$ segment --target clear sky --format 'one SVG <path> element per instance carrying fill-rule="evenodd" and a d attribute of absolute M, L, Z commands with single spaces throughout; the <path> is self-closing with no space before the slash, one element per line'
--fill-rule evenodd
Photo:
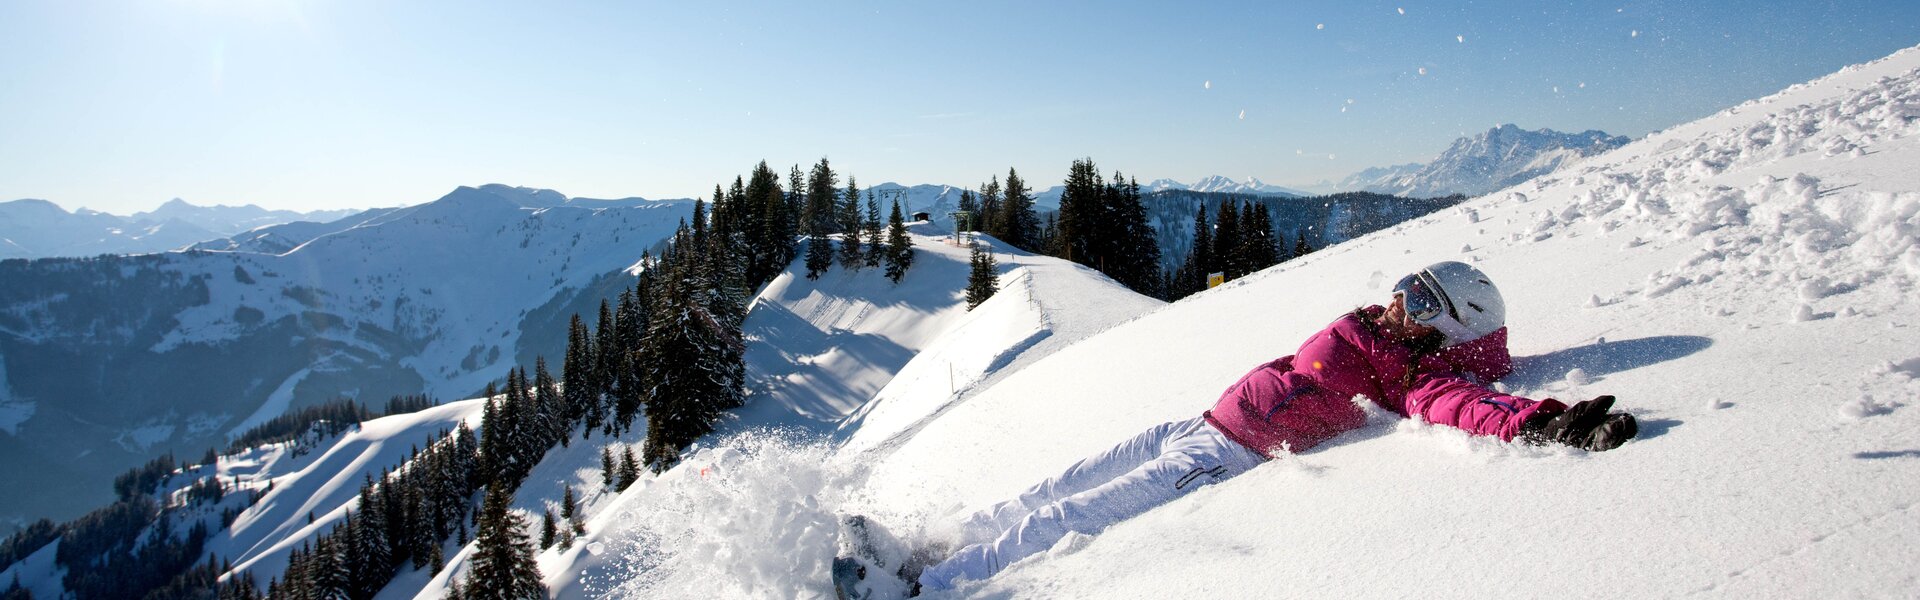
<path fill-rule="evenodd" d="M 1913 0 L 1637 2 L 1000 2 L 996 1 L 775 3 L 372 0 L 6 0 L 0 3 L 0 199 L 35 198 L 122 214 L 151 209 L 168 199 L 300 209 L 388 206 L 428 201 L 457 186 L 495 182 L 551 188 L 576 197 L 700 196 L 764 158 L 780 171 L 825 157 L 863 182 L 975 184 L 1014 167 L 1039 188 L 1057 184 L 1074 157 L 1093 157 L 1104 171 L 1190 182 L 1213 173 L 1292 186 L 1339 178 L 1364 167 L 1429 160 L 1456 138 L 1502 123 L 1570 131 L 1594 129 L 1637 137 L 1920 42 L 1920 3 Z"/>

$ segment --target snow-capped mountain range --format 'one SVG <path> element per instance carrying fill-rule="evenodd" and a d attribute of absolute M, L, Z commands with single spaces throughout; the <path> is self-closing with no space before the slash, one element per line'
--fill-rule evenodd
<path fill-rule="evenodd" d="M 1295 197 L 1307 197 L 1315 194 L 1299 190 L 1266 183 L 1254 177 L 1248 177 L 1241 181 L 1236 181 L 1220 175 L 1211 175 L 1203 178 L 1190 185 L 1171 179 L 1156 179 L 1142 185 L 1142 193 L 1150 193 L 1171 190 L 1185 190 L 1198 192 L 1223 193 L 1254 196 Z"/>
<path fill-rule="evenodd" d="M 1472 197 L 1512 186 L 1552 172 L 1568 162 L 1615 149 L 1629 142 L 1628 138 L 1594 130 L 1577 133 L 1564 133 L 1546 129 L 1526 131 L 1512 124 L 1504 124 L 1474 136 L 1460 138 L 1431 162 L 1370 168 L 1351 175 L 1334 186 L 1341 191 L 1368 191 L 1406 197 L 1437 197 L 1457 194 Z"/>
<path fill-rule="evenodd" d="M 0 495 L 0 515 L 70 516 L 107 499 L 112 476 L 166 449 L 191 456 L 287 409 L 345 396 L 377 406 L 393 395 L 425 393 L 440 399 L 464 398 L 539 354 L 559 361 L 570 314 L 593 314 L 599 301 L 632 281 L 624 271 L 691 214 L 692 202 L 571 199 L 551 190 L 492 185 L 460 188 L 435 201 L 401 209 L 363 213 L 360 221 L 342 230 L 293 233 L 291 224 L 264 229 L 281 233 L 259 251 L 183 252 L 81 259 L 0 262 L 0 420 L 0 479 L 42 489 L 46 493 Z"/>
<path fill-rule="evenodd" d="M 181 248 L 195 243 L 236 234 L 260 227 L 299 221 L 329 222 L 354 214 L 352 210 L 326 210 L 306 212 L 264 209 L 258 206 L 196 206 L 176 198 L 151 211 L 122 216 L 84 209 L 69 212 L 50 201 L 31 199 L 0 202 L 0 259 L 13 258 L 72 257 L 160 252 Z"/>
<path fill-rule="evenodd" d="M 1642 419 L 1640 437 L 1608 453 L 1507 443 L 1366 408 L 1369 425 L 1089 535 L 1072 533 L 1050 550 L 931 598 L 1080 597 L 1906 597 L 1920 576 L 1910 550 L 1920 545 L 1920 409 L 1920 329 L 1911 318 L 1920 265 L 1920 48 L 1912 48 L 1565 165 L 1555 172 L 1285 263 L 1169 305 L 1139 298 L 1079 266 L 999 248 L 1001 292 L 972 311 L 959 310 L 966 249 L 947 246 L 933 223 L 915 227 L 920 260 L 898 287 L 872 269 L 807 280 L 792 268 L 762 294 L 748 320 L 755 388 L 747 406 L 676 468 L 617 493 L 600 486 L 599 439 L 549 451 L 513 501 L 523 520 L 536 523 L 566 489 L 583 490 L 587 533 L 571 547 L 537 553 L 545 584 L 556 598 L 829 597 L 836 518 L 861 513 L 921 546 L 947 539 L 955 521 L 1152 425 L 1195 417 L 1247 369 L 1283 354 L 1354 306 L 1387 300 L 1395 277 L 1438 260 L 1466 260 L 1491 274 L 1505 294 L 1516 371 L 1495 385 L 1509 394 L 1577 400 L 1609 393 Z M 302 459 L 271 446 L 228 457 L 207 468 L 247 489 L 273 489 L 208 546 L 264 584 L 289 550 L 342 522 L 361 480 L 407 455 L 402 448 L 481 411 L 472 400 L 368 423 Z M 452 548 L 440 573 L 406 567 L 379 597 L 438 599 L 470 568 L 471 544 Z M 41 597 L 61 596 L 56 542 L 0 572 Z M 466 286 L 447 295 L 498 292 Z"/>

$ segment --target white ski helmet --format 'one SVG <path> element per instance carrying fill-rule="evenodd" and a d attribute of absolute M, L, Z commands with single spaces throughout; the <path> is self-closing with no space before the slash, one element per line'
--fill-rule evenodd
<path fill-rule="evenodd" d="M 1486 274 L 1474 267 L 1458 261 L 1444 261 L 1433 264 L 1414 274 L 1436 288 L 1445 307 L 1445 312 L 1424 323 L 1439 330 L 1445 338 L 1443 345 L 1449 347 L 1478 339 L 1504 327 L 1505 308 L 1501 293 Z"/>

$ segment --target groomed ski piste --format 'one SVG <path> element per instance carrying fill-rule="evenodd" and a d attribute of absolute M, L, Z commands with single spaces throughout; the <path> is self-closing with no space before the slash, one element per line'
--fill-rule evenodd
<path fill-rule="evenodd" d="M 1002 292 L 969 313 L 961 298 L 967 255 L 929 224 L 916 228 L 917 264 L 898 287 L 873 270 L 834 270 L 812 282 L 793 269 L 763 291 L 747 324 L 754 395 L 679 467 L 615 495 L 599 486 L 599 436 L 551 451 L 520 491 L 516 505 L 530 524 L 572 484 L 585 503 L 589 533 L 569 550 L 541 552 L 540 567 L 556 598 L 832 597 L 828 575 L 839 514 L 865 514 L 912 541 L 938 539 L 967 511 L 998 501 L 1148 426 L 1197 415 L 1248 368 L 1286 353 L 1345 311 L 1385 300 L 1398 276 L 1437 260 L 1467 260 L 1493 276 L 1507 298 L 1517 370 L 1500 385 L 1513 394 L 1573 401 L 1610 393 L 1642 420 L 1641 437 L 1606 454 L 1510 444 L 1378 413 L 1368 426 L 1091 535 L 1076 535 L 990 579 L 926 597 L 1907 597 L 1920 584 L 1920 378 L 1920 96 L 1919 47 L 1673 128 L 1519 186 L 1292 261 L 1170 305 L 1144 299 L 1079 266 L 996 248 Z M 260 450 L 220 466 L 250 487 L 272 480 L 275 489 L 209 549 L 267 574 L 291 546 L 338 521 L 363 479 L 458 418 L 477 422 L 478 402 L 372 421 L 301 458 Z M 404 571 L 380 598 L 439 598 L 464 569 L 464 552 L 453 551 L 442 574 Z M 14 568 L 38 598 L 59 596 L 51 545 Z"/>

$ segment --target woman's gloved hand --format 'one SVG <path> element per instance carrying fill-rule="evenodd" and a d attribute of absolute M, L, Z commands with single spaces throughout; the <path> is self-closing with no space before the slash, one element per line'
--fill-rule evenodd
<path fill-rule="evenodd" d="M 1615 399 L 1610 395 L 1603 395 L 1590 400 L 1582 401 L 1560 412 L 1535 412 L 1521 427 L 1520 438 L 1535 444 L 1557 443 L 1596 452 L 1616 448 L 1637 435 L 1637 422 L 1632 415 L 1625 413 L 1608 413 Z"/>

